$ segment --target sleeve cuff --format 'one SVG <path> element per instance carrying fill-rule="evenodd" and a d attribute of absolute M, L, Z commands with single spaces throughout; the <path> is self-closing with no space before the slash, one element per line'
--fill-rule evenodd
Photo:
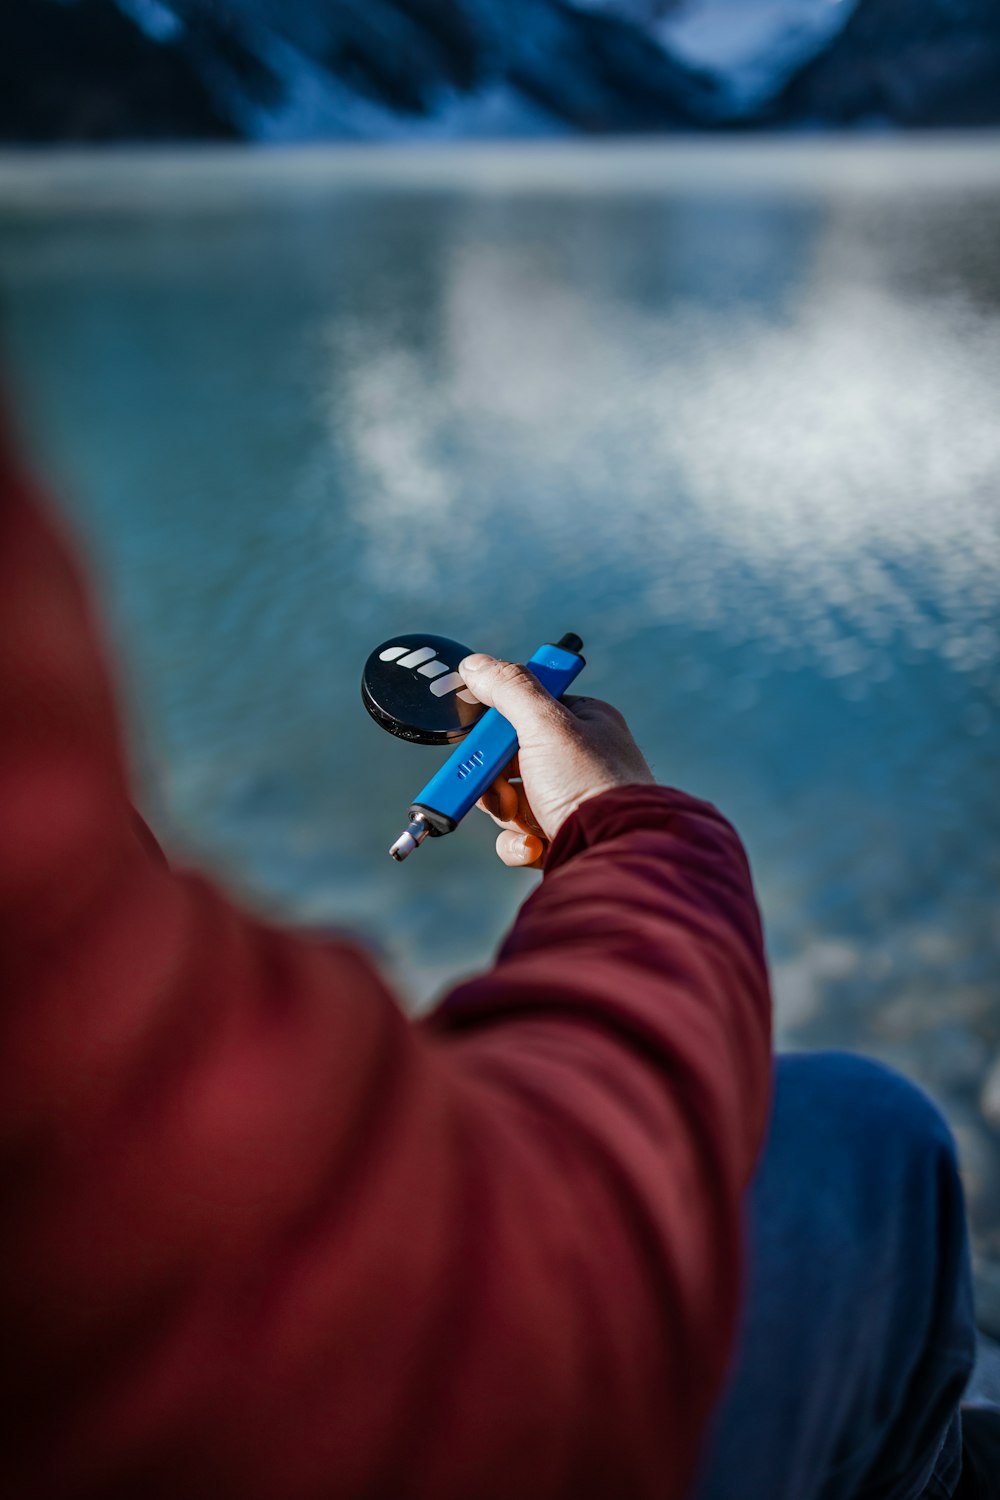
<path fill-rule="evenodd" d="M 607 790 L 585 801 L 566 819 L 551 844 L 545 864 L 545 873 L 549 874 L 585 850 L 639 828 L 667 828 L 676 814 L 694 811 L 719 816 L 714 806 L 677 789 L 647 784 L 631 784 Z"/>

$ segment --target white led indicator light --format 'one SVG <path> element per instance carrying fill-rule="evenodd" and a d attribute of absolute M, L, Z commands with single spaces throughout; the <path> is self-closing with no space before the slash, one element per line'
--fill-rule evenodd
<path fill-rule="evenodd" d="M 431 693 L 440 698 L 456 690 L 458 698 L 472 705 L 480 702 L 472 692 L 464 687 L 464 683 L 459 673 L 449 670 L 445 664 L 436 659 L 433 647 L 425 646 L 411 650 L 408 646 L 392 645 L 379 652 L 379 661 L 395 662 L 401 667 L 417 670 L 422 676 L 437 679 L 430 684 Z M 442 678 L 441 673 L 449 674 Z"/>
<path fill-rule="evenodd" d="M 398 663 L 401 667 L 410 668 L 415 668 L 428 661 L 435 656 L 434 647 L 425 646 L 416 649 L 401 658 Z"/>
<path fill-rule="evenodd" d="M 464 685 L 463 680 L 458 672 L 451 672 L 446 676 L 433 682 L 430 687 L 431 693 L 435 696 L 440 697 Z"/>

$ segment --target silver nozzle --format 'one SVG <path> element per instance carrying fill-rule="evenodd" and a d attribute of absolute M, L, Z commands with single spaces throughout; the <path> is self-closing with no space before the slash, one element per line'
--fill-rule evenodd
<path fill-rule="evenodd" d="M 430 828 L 422 814 L 418 813 L 410 822 L 405 830 L 390 847 L 390 855 L 396 862 L 401 862 L 409 856 L 430 833 Z"/>

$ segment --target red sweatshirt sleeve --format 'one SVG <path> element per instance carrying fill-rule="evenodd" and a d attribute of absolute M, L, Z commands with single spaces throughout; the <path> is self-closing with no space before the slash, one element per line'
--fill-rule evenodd
<path fill-rule="evenodd" d="M 0 1190 L 0 1493 L 23 1500 L 323 1500 L 359 1496 L 406 1500 L 683 1496 L 730 1351 L 739 1289 L 739 1204 L 762 1137 L 769 1083 L 769 999 L 760 928 L 747 865 L 736 834 L 712 807 L 663 788 L 623 788 L 590 801 L 559 832 L 547 870 L 489 972 L 457 988 L 426 1023 L 411 1025 L 359 950 L 280 931 L 247 916 L 202 877 L 171 872 L 134 818 L 107 676 L 72 560 L 26 484 L 0 456 Z"/>

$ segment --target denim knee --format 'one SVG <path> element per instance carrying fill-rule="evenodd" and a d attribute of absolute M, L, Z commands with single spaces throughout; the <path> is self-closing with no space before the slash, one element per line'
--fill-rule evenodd
<path fill-rule="evenodd" d="M 889 1153 L 899 1157 L 912 1156 L 925 1165 L 930 1158 L 957 1172 L 957 1153 L 951 1129 L 938 1106 L 918 1085 L 884 1064 L 855 1053 L 834 1050 L 808 1054 L 796 1054 L 778 1060 L 779 1070 L 787 1064 L 796 1072 L 799 1089 L 808 1094 L 812 1112 L 826 1120 L 838 1133 L 845 1134 L 869 1157 L 874 1153 Z"/>
<path fill-rule="evenodd" d="M 952 1135 L 938 1108 L 920 1089 L 890 1069 L 852 1053 L 822 1052 L 779 1057 L 771 1127 L 748 1200 L 748 1280 L 742 1332 L 732 1378 L 709 1442 L 697 1500 L 730 1500 L 735 1494 L 786 1500 L 839 1500 L 919 1494 L 933 1474 L 948 1480 L 955 1458 L 955 1410 L 971 1364 L 973 1335 L 964 1210 Z"/>
<path fill-rule="evenodd" d="M 943 1263 L 965 1254 L 965 1209 L 953 1135 L 939 1108 L 919 1087 L 884 1065 L 853 1053 L 834 1051 L 782 1056 L 778 1061 L 772 1138 L 764 1159 L 758 1195 L 765 1212 L 783 1215 L 791 1234 L 808 1235 L 817 1252 L 817 1277 L 823 1268 L 856 1287 L 884 1284 L 898 1295 L 915 1294 L 922 1279 L 924 1296 Z M 800 1181 L 811 1184 L 799 1214 L 786 1200 Z"/>

